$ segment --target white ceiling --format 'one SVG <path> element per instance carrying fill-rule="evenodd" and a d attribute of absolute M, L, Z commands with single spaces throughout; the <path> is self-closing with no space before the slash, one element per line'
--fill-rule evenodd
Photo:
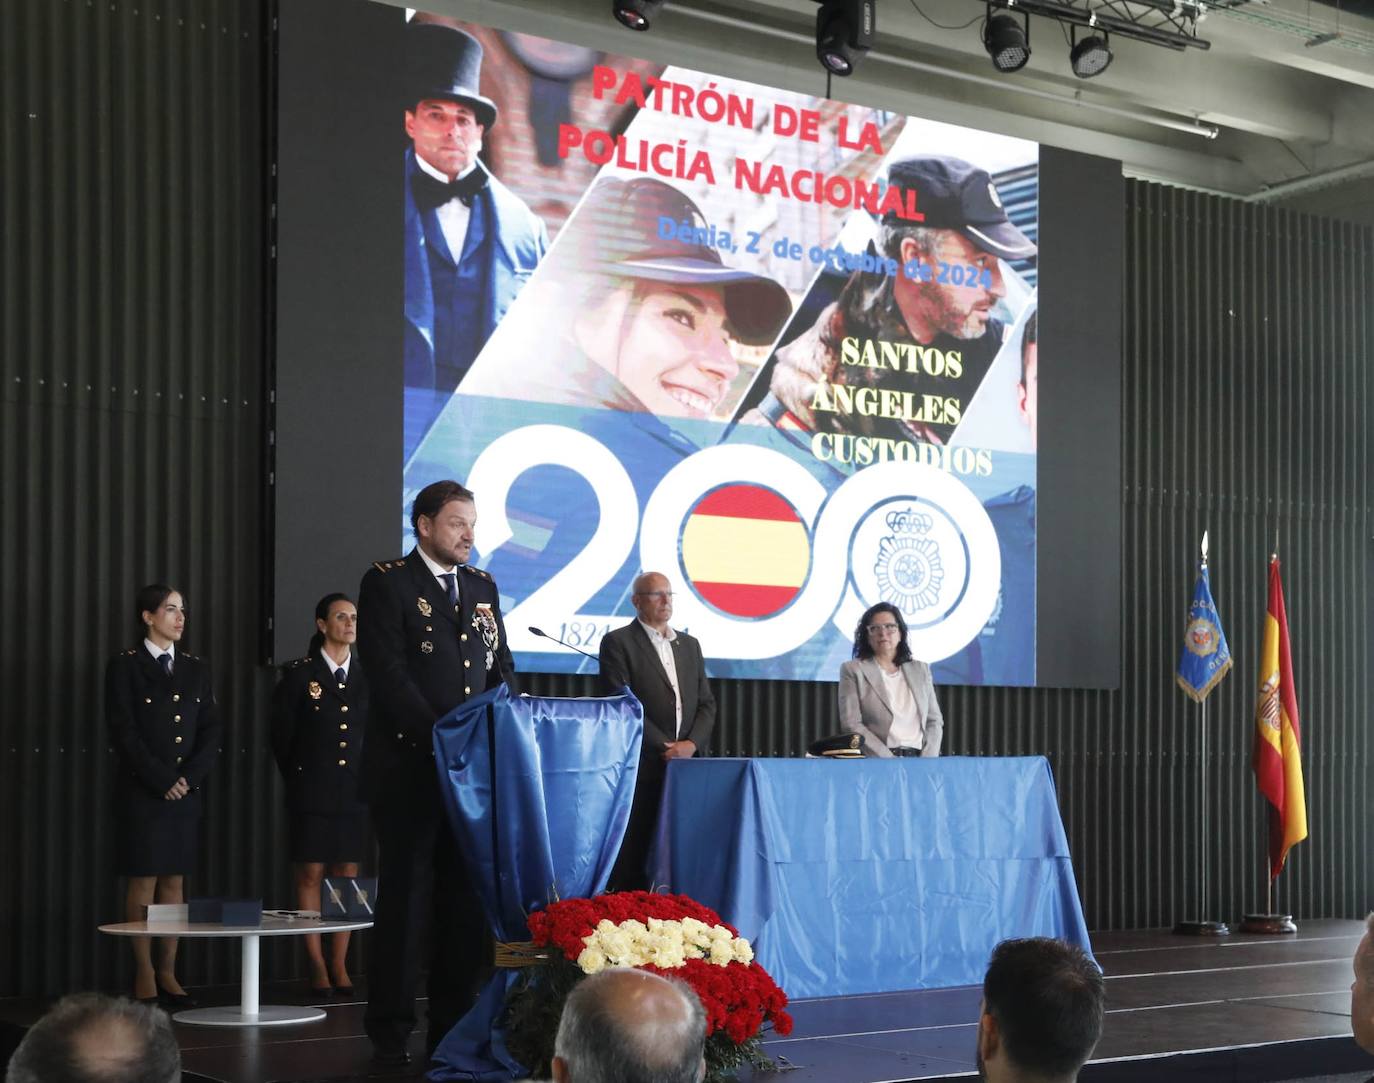
<path fill-rule="evenodd" d="M 832 82 L 832 97 L 999 132 L 1122 160 L 1129 175 L 1276 202 L 1374 223 L 1374 18 L 1307 0 L 1271 0 L 1208 13 L 1197 31 L 1212 47 L 1181 52 L 1113 36 L 1114 63 L 1094 80 L 1078 80 L 1068 69 L 1068 45 L 1055 21 L 1032 17 L 1030 63 L 1020 72 L 1004 76 L 994 71 L 978 36 L 984 5 L 974 0 L 878 0 L 876 45 L 854 76 Z M 427 0 L 426 10 L 814 94 L 825 94 L 826 78 L 814 55 L 815 4 L 810 0 L 671 0 L 647 34 L 623 30 L 610 16 L 610 0 Z M 1322 34 L 1340 34 L 1324 44 L 1307 44 Z M 1211 140 L 1193 130 L 1216 130 Z"/>

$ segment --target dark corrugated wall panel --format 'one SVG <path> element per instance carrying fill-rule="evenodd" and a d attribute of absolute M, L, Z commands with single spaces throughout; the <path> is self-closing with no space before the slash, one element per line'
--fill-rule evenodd
<path fill-rule="evenodd" d="M 96 933 L 97 923 L 123 918 L 113 873 L 108 794 L 113 763 L 102 718 L 103 663 L 119 649 L 138 642 L 132 592 L 145 581 L 167 580 L 183 588 L 189 608 L 187 648 L 211 659 L 226 721 L 225 751 L 211 784 L 202 876 L 190 883 L 194 893 L 274 890 L 286 867 L 278 840 L 280 796 L 266 765 L 261 706 L 269 675 L 256 666 L 260 617 L 256 588 L 265 573 L 259 499 L 263 483 L 263 349 L 265 21 L 259 5 L 228 0 L 8 1 L 0 6 L 0 95 L 3 99 L 3 278 L 0 467 L 5 509 L 0 541 L 4 715 L 0 748 L 0 994 L 49 992 L 98 983 L 118 989 L 128 981 L 127 945 Z M 189 977 L 230 980 L 236 970 L 228 948 L 183 945 Z"/>
<path fill-rule="evenodd" d="M 184 586 L 191 608 L 190 647 L 211 657 L 230 730 L 212 798 L 199 892 L 260 892 L 275 902 L 290 899 L 279 790 L 263 738 L 272 671 L 258 665 L 266 525 L 263 515 L 265 94 L 270 48 L 262 6 L 225 0 L 94 3 L 15 0 L 0 5 L 0 150 L 3 154 L 0 339 L 0 478 L 4 494 L 0 555 L 4 705 L 0 722 L 0 996 L 127 982 L 126 951 L 93 931 L 118 915 L 105 797 L 111 764 L 100 715 L 104 659 L 134 638 L 127 606 L 137 583 L 166 575 Z M 1199 533 L 1212 529 L 1213 583 L 1237 666 L 1210 701 L 1206 785 L 1213 915 L 1231 919 L 1262 901 L 1262 809 L 1247 768 L 1266 562 L 1276 531 L 1285 574 L 1304 731 L 1312 839 L 1294 850 L 1280 900 L 1302 917 L 1361 914 L 1374 896 L 1370 865 L 1371 539 L 1370 444 L 1374 245 L 1369 230 L 1145 184 L 1128 185 L 1122 502 L 1125 544 L 1123 688 L 1119 691 L 943 689 L 950 754 L 1047 754 L 1054 769 L 1090 926 L 1142 928 L 1196 915 L 1199 804 L 1198 713 L 1172 682 Z M 720 754 L 794 755 L 835 724 L 832 684 L 718 681 Z M 187 981 L 227 981 L 237 973 L 231 948 L 183 945 Z M 590 679 L 533 675 L 531 691 L 587 693 Z M 268 975 L 292 973 L 299 953 L 267 950 Z"/>

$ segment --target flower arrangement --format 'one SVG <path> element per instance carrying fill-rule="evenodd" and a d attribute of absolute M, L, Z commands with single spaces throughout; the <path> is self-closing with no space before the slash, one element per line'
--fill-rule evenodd
<path fill-rule="evenodd" d="M 707 1083 L 724 1081 L 746 1062 L 762 1069 L 773 1066 L 761 1050 L 760 1035 L 766 1024 L 783 1036 L 793 1029 L 785 994 L 754 958 L 751 944 L 710 909 L 684 896 L 637 891 L 558 901 L 530 915 L 528 921 L 534 949 L 544 949 L 536 964 L 526 969 L 507 1003 L 507 1045 L 535 1078 L 549 1078 L 555 1032 L 565 998 L 580 979 L 611 966 L 633 966 L 688 983 L 701 1001 L 707 1018 Z"/>

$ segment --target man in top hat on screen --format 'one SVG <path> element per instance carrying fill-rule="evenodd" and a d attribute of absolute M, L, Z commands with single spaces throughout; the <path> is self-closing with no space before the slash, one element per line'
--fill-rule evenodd
<path fill-rule="evenodd" d="M 888 184 L 915 193 L 923 222 L 908 221 L 891 212 L 881 221 L 877 255 L 897 262 L 897 274 L 857 270 L 847 280 L 837 300 L 825 307 L 814 324 L 777 352 L 768 395 L 759 407 L 762 417 L 780 427 L 939 443 L 946 443 L 1002 344 L 1005 327 L 991 313 L 1006 293 L 999 261 L 1035 257 L 1037 248 L 1008 218 L 988 173 L 959 158 L 926 155 L 895 162 L 889 167 Z M 903 417 L 867 415 L 840 410 L 829 387 L 836 384 L 914 393 L 888 402 L 902 402 Z M 881 357 L 884 343 L 901 351 L 902 367 L 863 364 L 871 356 Z"/>
<path fill-rule="evenodd" d="M 446 25 L 412 22 L 406 29 L 407 48 L 405 130 L 412 144 L 405 152 L 405 386 L 445 393 L 455 389 L 549 246 L 545 226 L 516 195 L 489 173 L 478 157 L 485 133 L 497 122 L 497 106 L 479 92 L 482 46 L 472 35 Z"/>

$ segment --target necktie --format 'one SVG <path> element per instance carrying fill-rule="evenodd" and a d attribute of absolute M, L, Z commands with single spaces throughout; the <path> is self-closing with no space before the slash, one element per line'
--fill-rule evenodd
<path fill-rule="evenodd" d="M 449 573 L 443 573 L 440 577 L 444 582 L 451 605 L 456 609 L 458 606 L 458 593 L 456 583 L 456 574 L 451 572 Z"/>
<path fill-rule="evenodd" d="M 172 668 L 173 662 L 171 652 L 164 652 L 159 657 L 159 662 L 165 674 L 170 677 L 172 674 Z"/>
<path fill-rule="evenodd" d="M 463 177 L 451 182 L 441 181 L 418 168 L 412 177 L 412 189 L 417 206 L 422 210 L 435 208 L 456 198 L 461 200 L 466 206 L 471 206 L 476 196 L 487 185 L 488 175 L 479 165 Z"/>
<path fill-rule="evenodd" d="M 334 673 L 337 682 L 341 687 L 345 685 L 347 676 L 346 672 L 342 667 L 336 668 L 335 675 Z"/>

